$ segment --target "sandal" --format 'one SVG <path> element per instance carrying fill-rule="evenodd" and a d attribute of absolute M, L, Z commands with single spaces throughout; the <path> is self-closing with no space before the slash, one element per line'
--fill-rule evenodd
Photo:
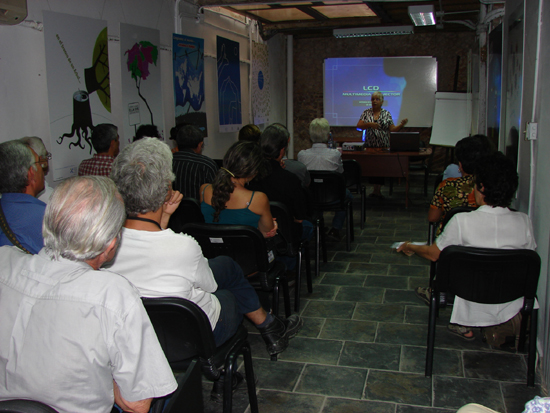
<path fill-rule="evenodd" d="M 428 286 L 427 288 L 423 287 L 416 287 L 415 292 L 416 296 L 422 300 L 426 305 L 430 306 L 431 302 L 431 290 Z"/>
<path fill-rule="evenodd" d="M 475 336 L 473 334 L 472 330 L 466 327 L 456 324 L 448 324 L 447 328 L 449 332 L 464 339 L 464 340 L 471 341 L 475 340 Z M 472 332 L 472 336 L 466 336 L 471 332 Z"/>

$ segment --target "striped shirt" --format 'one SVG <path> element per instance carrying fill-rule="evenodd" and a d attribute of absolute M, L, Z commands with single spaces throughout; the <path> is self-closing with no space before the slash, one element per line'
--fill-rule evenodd
<path fill-rule="evenodd" d="M 217 164 L 210 158 L 201 154 L 198 154 L 190 150 L 182 150 L 173 154 L 173 171 L 176 177 L 173 187 L 182 193 L 184 197 L 191 197 L 199 200 L 199 194 L 200 186 L 205 183 L 212 183 L 218 170 Z"/>
<path fill-rule="evenodd" d="M 97 176 L 109 176 L 111 171 L 112 165 L 114 158 L 108 155 L 102 155 L 94 154 L 93 158 L 82 161 L 79 166 L 78 172 L 78 176 L 86 176 L 90 175 Z"/>

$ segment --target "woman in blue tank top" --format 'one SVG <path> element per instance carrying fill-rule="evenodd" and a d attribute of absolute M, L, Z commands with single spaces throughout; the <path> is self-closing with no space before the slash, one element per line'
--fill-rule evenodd
<path fill-rule="evenodd" d="M 276 222 L 272 217 L 270 210 L 269 200 L 264 193 L 250 191 L 245 186 L 256 176 L 263 161 L 261 149 L 256 143 L 245 141 L 239 141 L 232 145 L 228 150 L 223 160 L 223 167 L 219 169 L 214 181 L 210 184 L 201 185 L 201 210 L 207 223 L 232 224 L 248 225 L 258 228 L 266 238 L 276 235 Z"/>

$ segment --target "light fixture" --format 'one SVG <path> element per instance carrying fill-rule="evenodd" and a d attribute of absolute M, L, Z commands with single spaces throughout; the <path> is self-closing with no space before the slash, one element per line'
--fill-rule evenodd
<path fill-rule="evenodd" d="M 365 27 L 361 28 L 339 29 L 333 29 L 333 36 L 337 38 L 346 38 L 369 37 L 374 36 L 395 35 L 399 35 L 414 34 L 413 26 L 387 26 L 383 27 Z"/>
<path fill-rule="evenodd" d="M 419 26 L 436 25 L 436 20 L 433 5 L 417 5 L 415 6 L 408 6 L 408 12 L 412 21 L 415 26 Z"/>

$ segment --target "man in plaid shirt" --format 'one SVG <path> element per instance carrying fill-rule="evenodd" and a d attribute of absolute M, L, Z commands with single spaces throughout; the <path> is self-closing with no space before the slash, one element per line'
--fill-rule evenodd
<path fill-rule="evenodd" d="M 119 152 L 119 139 L 118 130 L 116 126 L 112 124 L 98 124 L 94 129 L 91 136 L 92 144 L 96 152 L 93 156 L 93 158 L 82 161 L 78 170 L 78 175 L 81 176 L 93 175 L 98 176 L 109 176 L 111 171 L 113 161 Z"/>

